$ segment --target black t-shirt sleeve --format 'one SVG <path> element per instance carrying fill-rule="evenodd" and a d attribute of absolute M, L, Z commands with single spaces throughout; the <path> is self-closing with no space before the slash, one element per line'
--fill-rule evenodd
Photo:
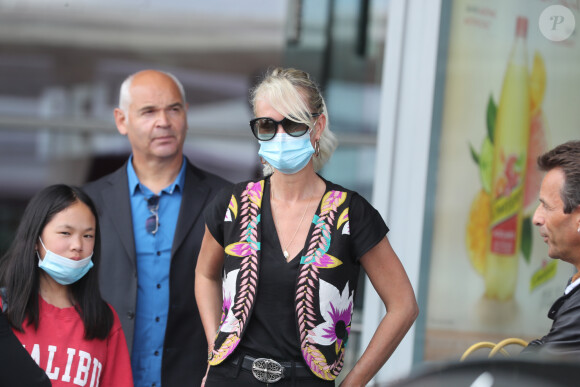
<path fill-rule="evenodd" d="M 387 226 L 379 213 L 368 201 L 358 194 L 355 193 L 352 199 L 349 214 L 350 232 L 352 240 L 352 255 L 357 261 L 366 253 L 382 240 L 389 230 Z"/>
<path fill-rule="evenodd" d="M 223 246 L 224 242 L 224 221 L 232 195 L 232 187 L 227 187 L 221 189 L 216 196 L 206 208 L 204 211 L 204 217 L 206 225 L 215 240 Z"/>
<path fill-rule="evenodd" d="M 51 383 L 45 372 L 37 365 L 13 333 L 4 315 L 0 310 L 0 386 L 6 386 L 17 387 L 21 386 L 32 387 L 50 387 Z"/>

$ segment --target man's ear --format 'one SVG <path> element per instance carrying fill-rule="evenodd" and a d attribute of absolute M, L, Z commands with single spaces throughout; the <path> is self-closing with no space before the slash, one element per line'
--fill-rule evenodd
<path fill-rule="evenodd" d="M 189 103 L 185 102 L 184 107 L 185 118 L 186 130 L 187 132 L 189 129 L 188 123 L 187 119 L 189 107 Z"/>
<path fill-rule="evenodd" d="M 125 135 L 127 135 L 128 132 L 126 122 L 127 124 L 127 117 L 124 111 L 123 110 L 119 108 L 115 108 L 114 111 L 114 115 L 115 123 L 120 134 Z"/>
<path fill-rule="evenodd" d="M 578 233 L 580 233 L 580 205 L 579 205 L 571 212 L 576 216 L 576 220 L 575 220 L 577 228 Z"/>

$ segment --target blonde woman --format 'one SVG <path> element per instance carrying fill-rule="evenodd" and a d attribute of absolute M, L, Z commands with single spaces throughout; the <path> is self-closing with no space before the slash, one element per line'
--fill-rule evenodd
<path fill-rule="evenodd" d="M 331 386 L 343 367 L 345 350 L 350 337 L 354 295 L 360 266 L 365 270 L 388 311 L 365 352 L 344 380 L 342 386 L 361 386 L 366 384 L 389 358 L 416 318 L 418 309 L 413 290 L 404 269 L 386 237 L 388 229 L 378 212 L 361 195 L 324 179 L 316 173 L 327 161 L 336 147 L 336 139 L 328 128 L 329 121 L 326 106 L 318 88 L 307 73 L 299 70 L 278 68 L 269 72 L 251 93 L 255 118 L 250 121 L 251 131 L 260 144 L 259 156 L 263 159 L 265 177 L 260 180 L 241 183 L 216 198 L 212 206 L 206 210 L 206 230 L 196 269 L 196 298 L 209 345 L 209 364 L 205 386 L 256 385 L 275 382 L 277 386 Z"/>

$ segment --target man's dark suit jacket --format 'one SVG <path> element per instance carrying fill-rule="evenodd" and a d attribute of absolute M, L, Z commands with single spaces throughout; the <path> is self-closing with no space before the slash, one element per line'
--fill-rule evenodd
<path fill-rule="evenodd" d="M 547 316 L 554 321 L 549 333 L 540 339 L 531 341 L 526 348 L 522 351 L 522 355 L 526 356 L 531 354 L 535 354 L 547 358 L 551 358 L 555 360 L 574 360 L 576 361 L 580 359 L 580 286 L 576 286 L 575 288 L 555 301 Z"/>
<path fill-rule="evenodd" d="M 201 170 L 194 166 L 186 159 L 185 181 L 182 194 L 182 200 L 171 253 L 170 280 L 170 299 L 162 362 L 162 385 L 166 387 L 199 386 L 207 368 L 207 343 L 195 299 L 194 288 L 195 268 L 205 228 L 203 211 L 220 189 L 231 184 L 221 178 Z M 94 201 L 98 211 L 101 235 L 101 262 L 99 275 L 100 288 L 103 298 L 114 307 L 120 318 L 130 353 L 133 344 L 137 293 L 137 277 L 136 256 L 126 162 L 123 167 L 112 173 L 82 187 Z"/>

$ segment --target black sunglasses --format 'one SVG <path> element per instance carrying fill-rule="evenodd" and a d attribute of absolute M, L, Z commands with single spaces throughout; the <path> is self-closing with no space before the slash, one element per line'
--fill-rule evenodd
<path fill-rule="evenodd" d="M 151 214 L 146 220 L 145 227 L 147 232 L 155 235 L 158 230 L 159 226 L 159 219 L 158 215 L 159 203 L 160 196 L 156 195 L 152 195 L 147 201 L 147 207 Z"/>
<path fill-rule="evenodd" d="M 281 125 L 285 132 L 292 137 L 298 137 L 302 136 L 307 132 L 309 128 L 307 124 L 295 122 L 287 118 L 285 118 L 279 121 L 276 121 L 268 117 L 261 117 L 250 120 L 250 126 L 253 134 L 259 141 L 268 141 L 273 139 L 276 135 L 278 126 Z M 320 116 L 320 113 L 311 113 L 312 118 Z"/>

